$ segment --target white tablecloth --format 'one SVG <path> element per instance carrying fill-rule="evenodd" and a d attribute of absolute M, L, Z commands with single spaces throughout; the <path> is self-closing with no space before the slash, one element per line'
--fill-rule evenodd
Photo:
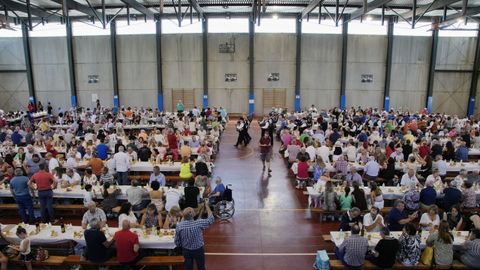
<path fill-rule="evenodd" d="M 80 188 L 82 187 L 78 185 L 67 189 L 63 188 L 58 188 L 53 190 L 53 197 L 56 198 L 83 199 L 85 191 Z M 131 187 L 127 185 L 120 185 L 116 187 L 118 187 L 123 192 L 117 196 L 117 199 L 122 200 L 126 200 L 127 198 L 126 193 L 127 189 Z M 0 185 L 0 197 L 13 197 L 9 189 L 5 189 L 4 185 Z M 93 189 L 95 197 L 93 198 L 102 199 L 103 197 L 101 191 L 101 186 L 94 186 Z M 183 197 L 184 194 L 184 187 L 177 187 Z M 170 187 L 161 187 L 161 189 L 164 193 L 170 189 Z M 152 189 L 146 186 L 145 190 L 149 191 Z M 149 198 L 147 195 L 144 199 L 148 200 Z"/>
<path fill-rule="evenodd" d="M 480 170 L 480 163 L 478 162 L 462 162 L 464 163 L 456 162 L 455 164 L 447 162 L 447 172 L 458 172 L 462 169 L 466 169 L 467 171 L 471 171 Z M 364 164 L 349 162 L 349 167 L 350 169 L 353 165 L 355 167 L 357 171 L 363 170 L 365 166 Z M 334 163 L 326 163 L 326 170 L 329 172 L 335 172 Z M 406 167 L 406 163 L 401 163 L 397 162 L 395 165 L 395 169 L 398 170 L 402 170 Z M 417 169 L 421 168 L 421 164 L 417 164 Z"/>
<path fill-rule="evenodd" d="M 345 232 L 331 231 L 330 234 L 332 241 L 338 248 L 342 244 L 345 238 L 352 234 L 349 232 Z M 467 231 L 462 231 L 460 232 L 453 232 L 454 236 L 454 243 L 453 241 L 454 248 L 460 247 L 465 241 L 468 236 L 469 232 Z M 374 248 L 381 238 L 379 233 L 371 233 L 365 232 L 365 237 L 368 238 L 370 234 L 370 239 L 368 242 L 370 248 Z M 429 235 L 429 231 L 422 231 L 421 241 L 421 249 L 425 248 L 426 244 L 426 240 Z M 391 232 L 391 236 L 398 239 L 402 233 L 401 231 L 395 231 Z"/>
<path fill-rule="evenodd" d="M 382 193 L 385 200 L 390 200 L 403 199 L 404 193 L 408 190 L 405 188 L 393 186 L 381 186 Z M 317 198 L 321 196 L 324 190 L 317 190 L 313 187 L 307 187 L 307 192 L 309 196 L 309 203 L 313 198 Z M 442 198 L 444 195 L 440 192 L 442 192 L 442 188 L 436 188 L 437 194 L 437 198 Z M 368 199 L 370 192 L 370 187 L 363 187 Z M 475 190 L 477 201 L 480 201 L 480 190 Z M 335 192 L 339 195 L 344 191 L 338 188 L 334 188 Z"/>
<path fill-rule="evenodd" d="M 22 225 L 30 235 L 31 245 L 45 245 L 47 244 L 52 245 L 62 243 L 69 241 L 74 241 L 83 246 L 85 246 L 85 240 L 83 237 L 83 229 L 79 226 L 66 225 L 66 232 L 62 235 L 60 226 L 47 226 L 41 230 L 38 234 L 34 234 L 36 229 L 34 225 Z M 156 235 L 156 230 L 153 230 L 151 234 L 146 235 L 142 229 L 130 229 L 139 236 L 140 247 L 150 249 L 175 249 L 174 238 L 174 234 L 175 230 L 160 230 L 165 235 L 161 236 Z M 13 241 L 18 243 L 21 240 L 14 234 L 18 225 L 1 225 L 2 231 L 7 240 Z M 110 239 L 119 229 L 117 228 L 108 228 L 107 238 Z M 53 230 L 57 234 L 51 235 Z"/>

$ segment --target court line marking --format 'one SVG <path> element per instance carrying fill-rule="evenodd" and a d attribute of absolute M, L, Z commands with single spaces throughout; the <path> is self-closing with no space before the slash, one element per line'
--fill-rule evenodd
<path fill-rule="evenodd" d="M 317 254 L 315 253 L 205 253 L 205 255 L 216 256 L 314 256 Z"/>

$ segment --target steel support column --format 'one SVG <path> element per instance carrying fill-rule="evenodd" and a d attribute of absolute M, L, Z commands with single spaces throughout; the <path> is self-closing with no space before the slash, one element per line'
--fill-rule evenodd
<path fill-rule="evenodd" d="M 66 33 L 67 45 L 68 63 L 70 82 L 71 101 L 71 105 L 73 108 L 78 106 L 77 105 L 77 94 L 76 83 L 75 66 L 74 59 L 73 46 L 73 42 L 72 25 L 71 20 L 68 16 L 66 19 Z"/>
<path fill-rule="evenodd" d="M 202 20 L 202 38 L 203 60 L 203 108 L 207 108 L 208 106 L 208 21 L 206 17 L 205 16 Z"/>
<path fill-rule="evenodd" d="M 254 114 L 255 101 L 254 92 L 254 46 L 255 24 L 255 20 L 252 14 L 249 20 L 249 114 Z"/>
<path fill-rule="evenodd" d="M 392 58 L 393 40 L 394 22 L 394 18 L 389 16 L 388 20 L 387 31 L 387 44 L 386 65 L 385 79 L 384 92 L 384 110 L 389 111 L 390 109 L 390 94 L 391 72 Z"/>
<path fill-rule="evenodd" d="M 433 106 L 433 88 L 435 73 L 436 60 L 438 45 L 438 34 L 439 30 L 438 29 L 434 29 L 433 31 L 432 29 L 432 39 L 431 48 L 430 61 L 429 68 L 428 81 L 427 88 L 426 107 L 428 111 L 428 112 L 432 112 Z"/>
<path fill-rule="evenodd" d="M 301 112 L 300 94 L 301 81 L 301 57 L 302 35 L 302 20 L 300 15 L 296 20 L 296 58 L 295 79 L 295 111 L 299 112 L 300 110 Z"/>
<path fill-rule="evenodd" d="M 114 107 L 119 107 L 120 103 L 119 95 L 118 80 L 117 59 L 117 55 L 116 48 L 117 50 L 116 41 L 116 20 L 114 19 L 110 22 L 110 26 L 111 34 L 110 36 L 111 42 L 112 66 L 113 90 L 113 103 Z"/>
<path fill-rule="evenodd" d="M 159 111 L 163 111 L 164 107 L 163 96 L 163 83 L 162 62 L 162 25 L 161 16 L 159 15 L 157 16 L 156 27 L 156 45 L 157 67 L 157 103 L 158 109 Z"/>
<path fill-rule="evenodd" d="M 346 73 L 347 63 L 348 41 L 348 23 L 349 15 L 348 14 L 344 15 L 344 21 L 345 21 L 342 26 L 342 57 L 341 61 L 340 92 L 340 109 L 344 111 L 346 104 Z"/>
<path fill-rule="evenodd" d="M 23 23 L 22 26 L 22 35 L 24 51 L 25 61 L 25 65 L 27 78 L 29 93 L 29 101 L 35 103 L 37 102 L 35 90 L 33 72 L 31 59 L 30 44 L 29 29 L 27 24 Z"/>
<path fill-rule="evenodd" d="M 470 88 L 467 115 L 469 117 L 473 115 L 475 110 L 476 96 L 478 81 L 479 74 L 480 58 L 480 28 L 477 33 L 476 48 L 474 62 L 472 75 Z"/>

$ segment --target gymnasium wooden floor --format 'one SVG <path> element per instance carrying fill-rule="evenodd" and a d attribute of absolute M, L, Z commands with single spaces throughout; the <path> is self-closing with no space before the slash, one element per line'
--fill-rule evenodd
<path fill-rule="evenodd" d="M 236 212 L 232 220 L 220 223 L 216 223 L 207 230 L 205 236 L 207 259 L 207 270 L 246 269 L 311 269 L 315 256 L 315 252 L 320 249 L 333 250 L 333 245 L 324 241 L 321 235 L 336 229 L 338 223 L 320 223 L 318 215 L 305 209 L 307 205 L 307 196 L 295 189 L 285 163 L 278 152 L 280 142 L 275 141 L 274 145 L 272 165 L 272 177 L 268 178 L 262 171 L 262 165 L 259 158 L 258 143 L 260 136 L 260 129 L 257 123 L 253 123 L 249 132 L 253 139 L 248 147 L 234 148 L 237 137 L 235 123 L 231 121 L 223 135 L 214 173 L 222 178 L 225 184 L 232 184 L 233 194 L 235 200 Z"/>

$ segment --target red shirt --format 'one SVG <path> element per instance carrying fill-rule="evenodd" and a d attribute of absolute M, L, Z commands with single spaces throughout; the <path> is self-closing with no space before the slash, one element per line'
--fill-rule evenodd
<path fill-rule="evenodd" d="M 178 149 L 178 147 L 177 138 L 175 134 L 171 134 L 167 135 L 168 144 L 170 149 Z"/>
<path fill-rule="evenodd" d="M 423 158 L 424 158 L 428 155 L 429 155 L 431 151 L 429 147 L 427 145 L 423 145 L 419 147 L 419 155 Z"/>
<path fill-rule="evenodd" d="M 298 178 L 303 179 L 309 178 L 308 172 L 309 166 L 307 162 L 299 162 L 298 165 L 297 172 L 297 176 Z"/>
<path fill-rule="evenodd" d="M 36 173 L 31 177 L 32 182 L 37 184 L 37 188 L 39 191 L 43 191 L 50 190 L 53 188 L 51 187 L 54 182 L 54 177 L 51 173 L 44 171 L 40 171 Z"/>
<path fill-rule="evenodd" d="M 269 153 L 270 149 L 270 139 L 268 136 L 267 138 L 263 137 L 260 140 L 260 144 L 263 145 L 268 145 L 266 146 L 260 146 L 260 149 L 261 153 Z"/>
<path fill-rule="evenodd" d="M 137 252 L 134 252 L 134 245 L 139 243 L 138 235 L 134 233 L 129 230 L 125 230 L 121 230 L 116 232 L 114 238 L 116 243 L 117 257 L 118 262 L 123 263 L 128 263 L 134 261 L 138 254 Z"/>

